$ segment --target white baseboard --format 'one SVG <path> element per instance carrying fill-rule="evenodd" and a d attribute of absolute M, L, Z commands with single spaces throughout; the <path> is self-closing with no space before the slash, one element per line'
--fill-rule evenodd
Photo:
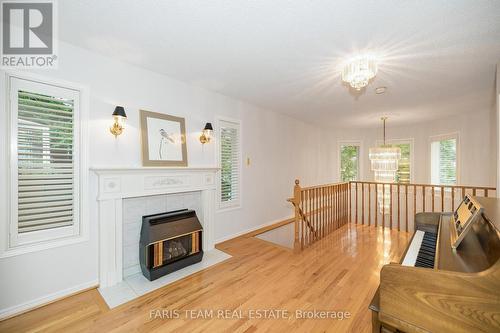
<path fill-rule="evenodd" d="M 286 220 L 293 218 L 293 216 L 290 216 L 272 221 L 256 226 L 238 232 L 227 236 L 222 237 L 216 240 L 215 239 L 215 244 L 221 243 L 226 241 L 240 236 L 254 231 L 263 228 L 280 222 Z"/>
<path fill-rule="evenodd" d="M 79 285 L 56 292 L 21 304 L 17 305 L 4 309 L 0 309 L 0 320 L 1 320 L 20 314 L 39 307 L 48 304 L 57 300 L 78 292 L 83 290 L 98 286 L 99 284 L 98 280 L 94 280 Z"/>

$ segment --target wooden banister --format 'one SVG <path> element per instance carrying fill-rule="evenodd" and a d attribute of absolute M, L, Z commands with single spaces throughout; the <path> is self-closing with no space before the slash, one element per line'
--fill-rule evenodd
<path fill-rule="evenodd" d="M 310 245 L 320 239 L 342 226 L 348 223 L 348 217 L 349 183 L 319 185 L 302 188 L 299 180 L 296 179 L 292 198 L 286 199 L 294 205 L 294 250 L 299 251 Z"/>
<path fill-rule="evenodd" d="M 440 187 L 442 186 L 446 188 L 465 189 L 463 190 L 467 189 L 471 190 L 471 194 L 473 194 L 473 189 L 484 191 L 486 190 L 491 191 L 491 190 L 495 191 L 495 187 L 489 186 L 464 185 L 447 185 L 423 183 L 408 183 L 405 185 L 412 186 L 423 187 L 421 186 L 429 187 L 433 186 L 436 187 Z M 380 185 L 385 184 L 387 185 L 392 184 L 390 183 L 384 183 L 372 181 L 351 181 L 348 183 L 352 184 L 356 183 L 373 184 L 378 184 Z M 327 186 L 325 185 L 317 185 L 316 187 Z M 397 183 L 392 183 L 394 185 L 397 185 Z M 331 184 L 334 185 L 335 183 Z"/>
<path fill-rule="evenodd" d="M 420 184 L 416 183 L 406 184 L 391 184 L 368 181 L 356 181 L 301 187 L 300 181 L 296 179 L 293 191 L 293 197 L 286 200 L 293 204 L 294 210 L 294 251 L 300 251 L 339 228 L 348 223 L 352 223 L 378 227 L 379 226 L 396 229 L 400 231 L 414 231 L 414 217 L 416 213 L 429 211 L 438 212 L 453 211 L 466 193 L 488 196 L 496 195 L 495 187 L 479 186 Z"/>
<path fill-rule="evenodd" d="M 350 189 L 349 202 L 355 203 L 348 214 L 353 217 L 352 223 L 357 224 L 380 226 L 403 231 L 414 231 L 414 214 L 421 212 L 439 212 L 454 211 L 466 193 L 479 196 L 486 196 L 496 195 L 496 188 L 487 186 L 427 184 L 412 183 L 404 184 L 397 184 L 379 183 L 371 181 L 352 181 L 347 185 Z M 361 191 L 356 190 L 361 186 Z"/>

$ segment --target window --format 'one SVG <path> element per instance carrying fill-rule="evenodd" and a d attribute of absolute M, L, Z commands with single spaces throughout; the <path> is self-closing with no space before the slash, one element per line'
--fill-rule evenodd
<path fill-rule="evenodd" d="M 412 165 L 413 145 L 414 139 L 396 139 L 387 141 L 387 145 L 388 144 L 394 147 L 399 147 L 401 150 L 401 158 L 398 164 L 398 170 L 397 170 L 395 182 L 403 184 L 408 184 L 412 182 Z M 383 145 L 382 141 L 377 141 L 377 145 Z"/>
<path fill-rule="evenodd" d="M 231 121 L 220 120 L 219 125 L 219 130 L 220 136 L 219 140 L 220 148 L 220 166 L 221 170 L 220 175 L 220 208 L 238 207 L 240 204 L 240 194 L 241 174 L 240 162 L 241 158 L 240 143 L 240 123 Z"/>
<path fill-rule="evenodd" d="M 458 136 L 455 134 L 451 135 L 447 135 L 431 138 L 431 184 L 448 185 L 456 185 L 458 177 L 457 174 L 457 162 L 458 150 L 457 152 Z"/>
<path fill-rule="evenodd" d="M 342 182 L 345 182 L 359 180 L 359 172 L 360 168 L 359 164 L 360 150 L 360 144 L 345 144 L 340 144 L 340 178 Z"/>
<path fill-rule="evenodd" d="M 398 164 L 398 170 L 396 174 L 396 182 L 398 183 L 409 184 L 411 181 L 411 143 L 398 143 L 393 145 L 401 149 L 401 158 Z"/>
<path fill-rule="evenodd" d="M 11 188 L 9 248 L 30 243 L 46 241 L 78 235 L 80 228 L 79 219 L 80 205 L 79 201 L 80 185 L 80 159 L 79 155 L 80 149 L 79 111 L 80 95 L 79 91 L 10 76 L 10 129 L 11 151 L 11 175 L 10 180 Z"/>

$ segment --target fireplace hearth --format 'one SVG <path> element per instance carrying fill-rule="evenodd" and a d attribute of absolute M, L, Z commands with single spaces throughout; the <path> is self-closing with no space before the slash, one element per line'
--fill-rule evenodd
<path fill-rule="evenodd" d="M 194 210 L 183 209 L 164 213 L 145 216 L 142 217 L 142 225 L 140 239 L 140 264 L 143 275 L 151 281 L 170 273 L 185 267 L 201 261 L 203 257 L 202 240 L 202 233 L 203 229 Z"/>

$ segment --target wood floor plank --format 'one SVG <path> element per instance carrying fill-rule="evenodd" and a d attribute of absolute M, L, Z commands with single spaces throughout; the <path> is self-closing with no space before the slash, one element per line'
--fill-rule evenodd
<path fill-rule="evenodd" d="M 299 254 L 251 237 L 241 237 L 219 244 L 217 248 L 232 255 L 231 259 L 110 310 L 106 305 L 96 290 L 91 290 L 48 305 L 13 318 L 0 322 L 0 332 L 226 332 L 371 332 L 371 315 L 367 307 L 378 285 L 380 268 L 385 264 L 399 259 L 409 241 L 409 234 L 361 225 L 345 225 Z M 295 318 L 295 310 L 304 311 L 349 311 L 352 317 L 343 320 Z M 249 311 L 263 310 L 287 310 L 291 317 L 286 319 L 248 318 Z M 151 316 L 156 310 L 180 314 L 179 318 L 156 318 Z M 186 318 L 186 311 L 191 314 L 197 313 L 213 311 L 212 317 L 194 319 Z M 234 314 L 242 313 L 244 318 L 226 315 L 219 319 L 218 310 Z"/>

